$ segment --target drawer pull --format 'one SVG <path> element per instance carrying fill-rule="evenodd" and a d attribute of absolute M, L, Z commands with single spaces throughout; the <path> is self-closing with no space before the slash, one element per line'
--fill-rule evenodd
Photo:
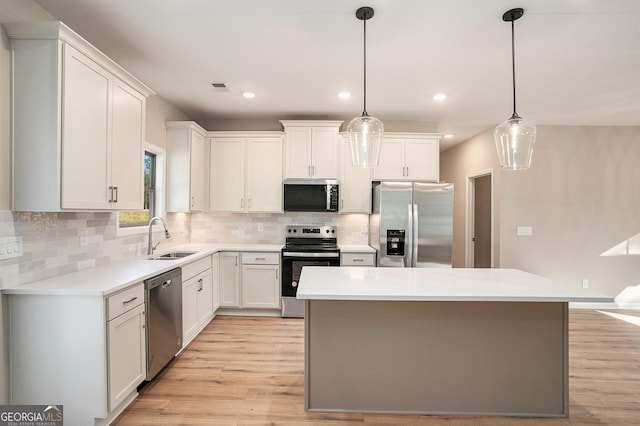
<path fill-rule="evenodd" d="M 255 260 L 257 261 L 262 260 L 260 261 L 264 261 L 267 259 L 264 257 L 256 257 Z"/>
<path fill-rule="evenodd" d="M 137 300 L 137 296 L 135 296 L 130 299 L 122 302 L 123 305 L 125 305 L 134 301 Z"/>
<path fill-rule="evenodd" d="M 351 259 L 355 262 L 362 262 L 365 260 L 361 258 L 353 258 L 355 259 Z"/>

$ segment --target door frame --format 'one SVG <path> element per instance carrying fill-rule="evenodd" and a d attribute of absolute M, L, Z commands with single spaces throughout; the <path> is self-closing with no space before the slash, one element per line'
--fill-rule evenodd
<path fill-rule="evenodd" d="M 466 191 L 465 246 L 465 267 L 470 268 L 474 268 L 474 245 L 472 239 L 474 235 L 475 227 L 474 209 L 475 203 L 475 179 L 487 176 L 491 176 L 491 245 L 490 249 L 491 253 L 491 268 L 495 267 L 494 259 L 495 215 L 495 205 L 494 186 L 495 182 L 494 175 L 494 168 L 482 170 L 467 174 L 465 179 L 466 183 Z"/>

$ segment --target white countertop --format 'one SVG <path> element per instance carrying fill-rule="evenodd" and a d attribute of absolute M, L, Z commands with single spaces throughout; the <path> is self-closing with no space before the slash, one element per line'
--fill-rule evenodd
<path fill-rule="evenodd" d="M 573 287 L 536 275 L 513 269 L 424 268 L 324 267 L 305 267 L 302 272 L 297 293 L 297 299 L 330 300 L 438 301 L 502 301 L 535 302 L 613 302 L 613 298 L 595 293 L 587 289 L 580 288 L 578 283 Z"/>
<path fill-rule="evenodd" d="M 106 296 L 149 278 L 220 251 L 241 251 L 280 252 L 283 244 L 185 244 L 155 253 L 155 257 L 169 251 L 198 251 L 198 253 L 187 257 L 173 260 L 150 260 L 144 257 L 110 264 L 30 283 L 3 289 L 1 293 L 11 295 L 62 295 L 85 296 Z"/>
<path fill-rule="evenodd" d="M 376 253 L 375 249 L 368 245 L 356 245 L 342 244 L 338 244 L 339 248 L 342 253 Z"/>

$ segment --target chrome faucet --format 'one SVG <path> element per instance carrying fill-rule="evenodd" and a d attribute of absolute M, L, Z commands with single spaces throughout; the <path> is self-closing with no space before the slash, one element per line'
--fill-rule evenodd
<path fill-rule="evenodd" d="M 152 239 L 152 226 L 155 221 L 160 221 L 164 228 L 165 239 L 169 239 L 170 235 L 165 221 L 161 216 L 157 216 L 152 218 L 149 222 L 148 227 L 148 248 L 147 255 L 152 255 L 154 250 L 160 243 L 160 241 L 154 245 Z"/>

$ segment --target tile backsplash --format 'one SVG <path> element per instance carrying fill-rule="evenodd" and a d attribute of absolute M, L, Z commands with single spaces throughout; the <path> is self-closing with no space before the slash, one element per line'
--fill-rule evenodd
<path fill-rule="evenodd" d="M 23 256 L 0 261 L 0 288 L 27 283 L 101 265 L 145 255 L 147 247 L 147 233 L 118 236 L 116 228 L 116 213 L 104 212 L 75 212 L 53 213 L 0 211 L 0 237 L 15 236 L 23 236 Z M 172 236 L 171 240 L 161 244 L 160 248 L 190 242 L 189 214 L 167 214 L 166 219 Z M 80 246 L 80 231 L 85 231 L 88 236 L 88 245 Z M 161 227 L 153 226 L 159 242 L 162 237 Z"/>
<path fill-rule="evenodd" d="M 355 214 L 341 215 L 333 213 L 295 213 L 273 214 L 211 213 L 192 214 L 191 221 L 191 240 L 195 243 L 249 243 L 284 244 L 285 234 L 285 226 L 290 225 L 334 225 L 338 227 L 338 244 L 368 244 L 368 235 L 362 233 L 362 225 L 368 225 L 368 214 Z"/>
<path fill-rule="evenodd" d="M 104 212 L 45 213 L 0 211 L 0 237 L 23 236 L 23 256 L 0 261 L 0 288 L 18 285 L 75 272 L 79 270 L 146 255 L 148 234 L 118 235 L 116 228 L 116 213 Z M 284 244 L 284 228 L 288 224 L 334 225 L 338 227 L 338 244 L 368 244 L 368 237 L 363 231 L 362 226 L 368 224 L 368 215 L 362 214 L 341 215 L 330 213 L 243 214 L 223 213 L 200 213 L 194 214 L 170 213 L 165 216 L 172 238 L 159 246 L 159 250 L 190 242 L 199 243 L 255 243 Z M 82 230 L 88 235 L 88 245 L 80 246 L 80 234 Z M 162 239 L 161 227 L 155 224 L 154 230 L 158 242 Z"/>

